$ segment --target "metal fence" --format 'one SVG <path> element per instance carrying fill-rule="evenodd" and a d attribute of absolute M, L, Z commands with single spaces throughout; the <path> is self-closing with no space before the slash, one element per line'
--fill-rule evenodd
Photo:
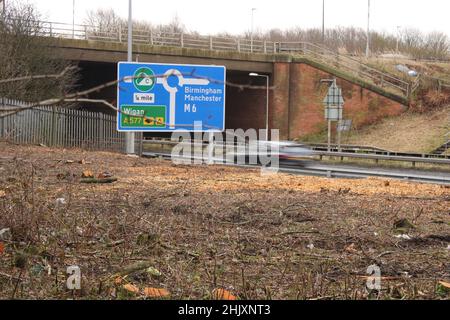
<path fill-rule="evenodd" d="M 22 144 L 42 144 L 47 146 L 80 148 L 94 150 L 124 151 L 124 133 L 116 131 L 116 115 L 110 115 L 97 112 L 93 112 L 53 106 L 45 106 L 26 110 L 12 115 L 0 118 L 0 139 Z M 22 102 L 8 99 L 0 99 L 0 110 L 6 109 L 5 105 L 11 106 L 18 105 L 25 105 Z"/>

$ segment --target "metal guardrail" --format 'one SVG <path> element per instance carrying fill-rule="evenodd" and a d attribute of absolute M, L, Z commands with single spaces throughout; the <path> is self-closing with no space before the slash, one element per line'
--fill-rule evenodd
<path fill-rule="evenodd" d="M 387 161 L 410 162 L 414 167 L 416 163 L 436 164 L 443 165 L 450 165 L 450 157 L 436 157 L 436 155 L 422 155 L 418 154 L 414 156 L 391 155 L 372 153 L 367 153 L 341 152 L 313 151 L 313 156 L 317 156 L 321 157 L 326 156 L 344 158 L 362 159 L 380 161 Z M 142 140 L 142 144 L 151 144 L 163 146 L 167 145 L 171 146 L 179 144 L 180 142 L 165 140 Z M 190 144 L 196 147 L 204 147 L 208 145 L 208 142 L 204 141 L 191 141 L 184 143 Z M 217 147 L 223 147 L 226 152 L 226 147 L 234 147 L 235 144 L 230 145 L 224 144 L 217 144 Z"/>
<path fill-rule="evenodd" d="M 351 73 L 353 75 L 371 82 L 377 86 L 407 98 L 411 96 L 411 84 L 392 75 L 369 66 L 354 58 L 337 53 L 331 50 L 309 42 L 278 42 L 255 39 L 248 39 L 233 37 L 227 37 L 209 36 L 180 33 L 157 32 L 149 29 L 145 30 L 133 29 L 133 43 L 140 44 L 148 44 L 154 46 L 164 46 L 199 49 L 243 52 L 244 53 L 261 53 L 265 54 L 286 53 L 294 53 L 307 56 L 312 59 Z M 127 41 L 127 28 L 120 25 L 115 28 L 104 28 L 87 25 L 75 25 L 63 23 L 44 21 L 37 21 L 29 28 L 37 28 L 38 35 L 58 38 L 79 39 L 92 41 L 113 42 L 121 43 Z"/>
<path fill-rule="evenodd" d="M 393 152 L 388 150 L 376 147 L 371 146 L 351 145 L 341 144 L 340 146 L 336 144 L 331 144 L 330 146 L 331 150 L 335 151 L 336 150 L 337 151 L 339 147 L 343 150 L 351 150 L 356 152 L 359 151 L 366 152 L 364 151 L 371 152 Z M 304 143 L 300 141 L 299 143 L 307 146 L 313 149 L 314 150 L 318 150 L 323 151 L 328 150 L 328 144 L 324 143 Z"/>
<path fill-rule="evenodd" d="M 443 174 L 432 175 L 428 173 L 416 172 L 402 172 L 375 168 L 339 167 L 332 165 L 323 165 L 312 167 L 300 167 L 289 165 L 281 165 L 278 171 L 285 173 L 333 178 L 363 178 L 374 177 L 396 179 L 410 181 L 414 182 L 450 185 L 450 177 L 442 175 Z M 241 164 L 215 159 L 212 163 L 229 166 L 247 168 L 260 168 L 260 165 Z M 167 153 L 145 152 L 141 156 L 148 157 L 161 157 L 167 160 L 172 159 L 172 155 Z M 189 157 L 177 156 L 176 159 L 197 160 L 204 161 L 205 159 L 193 156 Z"/>
<path fill-rule="evenodd" d="M 331 150 L 333 153 L 338 152 L 350 153 L 367 154 L 384 155 L 389 156 L 406 157 L 423 158 L 450 159 L 450 155 L 437 154 L 431 153 L 426 154 L 422 153 L 417 153 L 397 152 L 393 151 L 385 150 L 379 148 L 367 146 L 361 146 L 341 145 L 340 151 L 338 145 L 331 145 Z M 305 144 L 313 150 L 318 151 L 328 151 L 328 148 L 326 144 Z"/>
<path fill-rule="evenodd" d="M 315 151 L 314 154 L 322 157 L 325 156 L 344 158 L 350 158 L 361 159 L 374 160 L 378 161 L 381 160 L 388 161 L 411 162 L 413 166 L 417 163 L 437 164 L 444 165 L 450 165 L 450 159 L 433 157 L 431 154 L 430 157 L 419 157 L 403 156 L 391 155 L 369 154 L 363 154 L 343 152 L 325 152 Z"/>
<path fill-rule="evenodd" d="M 398 157 L 420 159 L 422 158 L 427 159 L 444 159 L 450 160 L 450 155 L 417 153 L 396 152 L 370 146 L 342 145 L 341 146 L 341 153 L 364 155 L 366 154 L 373 155 L 381 155 L 394 157 Z M 314 151 L 317 151 L 317 155 L 321 152 L 328 152 L 328 148 L 327 144 L 321 144 L 319 143 L 315 144 L 301 143 L 300 141 L 299 146 L 304 146 Z M 144 144 L 173 145 L 179 143 L 169 140 L 171 139 L 163 140 L 151 139 L 153 140 L 144 140 Z M 330 154 L 336 155 L 339 151 L 337 145 L 331 145 L 331 150 Z M 195 146 L 203 144 L 199 142 L 194 142 Z M 449 134 L 449 142 L 450 140 L 450 132 Z M 205 144 L 208 142 L 202 142 Z"/>

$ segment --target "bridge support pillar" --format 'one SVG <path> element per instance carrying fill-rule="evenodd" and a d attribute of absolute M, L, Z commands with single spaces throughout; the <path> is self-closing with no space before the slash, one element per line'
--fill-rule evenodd
<path fill-rule="evenodd" d="M 286 62 L 275 62 L 274 66 L 272 83 L 273 89 L 271 92 L 271 106 L 269 114 L 270 129 L 280 129 L 280 134 L 279 136 L 281 140 L 285 140 L 289 139 L 289 110 L 290 78 L 290 63 Z"/>

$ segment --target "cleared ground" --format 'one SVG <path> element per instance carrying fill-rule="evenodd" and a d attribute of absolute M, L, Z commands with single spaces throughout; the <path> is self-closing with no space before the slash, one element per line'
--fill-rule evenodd
<path fill-rule="evenodd" d="M 0 142 L 0 228 L 11 228 L 11 238 L 1 240 L 4 248 L 0 250 L 0 298 L 53 298 L 102 299 L 145 298 L 144 287 L 163 288 L 170 292 L 169 298 L 211 298 L 214 289 L 225 288 L 241 299 L 368 299 L 366 284 L 368 266 L 375 264 L 381 268 L 382 289 L 377 298 L 449 299 L 449 291 L 439 281 L 450 282 L 449 254 L 450 230 L 450 189 L 439 186 L 373 179 L 361 180 L 337 180 L 287 175 L 261 176 L 259 171 L 217 166 L 176 166 L 164 160 L 131 158 L 113 153 L 17 146 Z M 81 173 L 87 169 L 96 174 L 107 171 L 119 180 L 110 184 L 80 184 Z M 66 289 L 66 266 L 79 265 L 82 273 L 82 291 L 73 292 Z M 132 294 L 126 284 L 133 284 L 139 290 Z"/>

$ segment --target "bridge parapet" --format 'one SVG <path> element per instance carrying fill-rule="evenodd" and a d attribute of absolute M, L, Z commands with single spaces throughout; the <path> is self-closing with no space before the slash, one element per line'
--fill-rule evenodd
<path fill-rule="evenodd" d="M 250 39 L 234 37 L 225 37 L 198 35 L 179 33 L 156 32 L 152 30 L 143 30 L 135 29 L 133 33 L 133 45 L 148 45 L 156 47 L 173 47 L 214 51 L 236 52 L 249 55 L 260 54 L 272 55 L 281 54 L 287 54 L 295 56 L 303 56 L 326 65 L 346 72 L 357 78 L 367 81 L 383 90 L 401 96 L 407 101 L 418 87 L 393 75 L 369 66 L 355 58 L 347 55 L 343 55 L 324 47 L 308 42 L 279 42 L 257 39 Z M 100 43 L 104 42 L 121 44 L 127 41 L 127 29 L 120 26 L 116 28 L 103 29 L 95 26 L 85 25 L 76 25 L 45 21 L 39 21 L 40 29 L 38 33 L 42 36 L 47 36 L 56 38 L 86 40 Z"/>

